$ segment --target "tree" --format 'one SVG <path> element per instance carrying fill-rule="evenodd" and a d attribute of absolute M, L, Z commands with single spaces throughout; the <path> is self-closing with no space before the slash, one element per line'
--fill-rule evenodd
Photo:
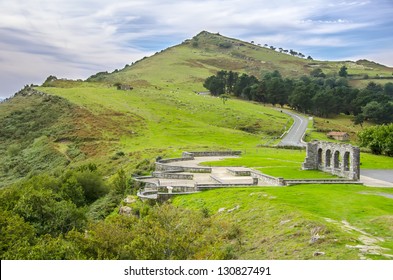
<path fill-rule="evenodd" d="M 347 69 L 348 69 L 345 65 L 341 67 L 338 74 L 340 77 L 346 77 L 348 76 Z"/>
<path fill-rule="evenodd" d="M 326 76 L 323 72 L 321 68 L 315 68 L 317 69 L 313 69 L 310 73 L 311 76 L 314 77 L 318 77 L 325 78 Z"/>
<path fill-rule="evenodd" d="M 209 76 L 205 81 L 203 86 L 207 89 L 209 90 L 212 95 L 217 96 L 224 93 L 225 91 L 225 84 L 223 80 L 215 76 Z"/>
<path fill-rule="evenodd" d="M 358 134 L 360 143 L 360 146 L 370 148 L 373 154 L 380 154 L 384 153 L 388 156 L 393 156 L 393 123 L 388 125 L 380 125 L 367 128 L 362 131 Z"/>
<path fill-rule="evenodd" d="M 103 180 L 101 175 L 96 171 L 84 170 L 86 171 L 79 171 L 75 173 L 75 176 L 76 180 L 83 190 L 85 198 L 87 204 L 89 204 L 108 193 L 109 191 Z"/>
<path fill-rule="evenodd" d="M 377 124 L 387 124 L 393 122 L 393 103 L 389 102 L 384 104 L 376 101 L 372 101 L 368 103 L 363 107 L 362 108 L 362 112 L 361 114 L 363 115 L 364 119 L 369 120 Z"/>
<path fill-rule="evenodd" d="M 20 255 L 20 252 L 29 253 L 30 246 L 35 242 L 35 229 L 29 224 L 25 222 L 23 218 L 16 214 L 10 211 L 0 211 L 0 257 L 2 260 L 7 259 L 25 259 L 26 257 L 24 254 Z"/>
<path fill-rule="evenodd" d="M 126 174 L 124 170 L 123 169 L 119 169 L 113 179 L 113 183 L 114 190 L 116 193 L 124 195 L 126 192 L 129 186 L 128 187 L 128 182 Z"/>
<path fill-rule="evenodd" d="M 384 93 L 388 96 L 392 98 L 393 98 L 393 83 L 389 82 L 385 84 L 384 87 Z"/>
<path fill-rule="evenodd" d="M 85 222 L 84 209 L 79 209 L 71 202 L 63 200 L 59 200 L 57 195 L 50 190 L 46 189 L 31 187 L 25 189 L 25 194 L 20 198 L 13 211 L 25 219 L 24 220 L 32 225 L 36 230 L 38 235 L 49 234 L 54 234 L 64 233 L 75 227 L 76 228 L 81 228 Z"/>
<path fill-rule="evenodd" d="M 224 105 L 225 105 L 228 99 L 230 99 L 230 95 L 228 94 L 224 94 L 220 95 L 220 97 L 221 98 Z"/>

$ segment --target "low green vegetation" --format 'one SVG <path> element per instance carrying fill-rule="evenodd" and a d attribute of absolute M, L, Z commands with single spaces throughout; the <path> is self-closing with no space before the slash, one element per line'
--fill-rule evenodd
<path fill-rule="evenodd" d="M 102 175 L 95 165 L 86 165 L 58 176 L 40 175 L 0 190 L 0 259 L 50 259 L 54 260 L 91 259 L 196 259 L 231 259 L 237 257 L 234 253 L 239 245 L 236 241 L 237 229 L 233 223 L 209 217 L 204 212 L 177 208 L 171 205 L 158 205 L 152 206 L 138 201 L 135 197 L 128 195 L 129 202 L 119 203 L 125 193 L 134 192 L 132 184 L 121 170 L 110 182 L 104 182 Z M 120 206 L 130 209 L 128 216 L 118 215 Z"/>

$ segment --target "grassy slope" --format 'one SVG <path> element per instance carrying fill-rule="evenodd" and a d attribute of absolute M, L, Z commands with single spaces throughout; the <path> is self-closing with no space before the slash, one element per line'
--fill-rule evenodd
<path fill-rule="evenodd" d="M 362 253 L 357 249 L 350 248 L 346 245 L 352 246 L 369 244 L 381 246 L 387 250 L 377 250 L 381 253 L 392 255 L 393 251 L 393 208 L 391 198 L 383 197 L 380 193 L 392 195 L 393 189 L 381 189 L 347 185 L 299 185 L 288 188 L 270 188 L 220 189 L 203 192 L 193 195 L 176 197 L 173 203 L 178 206 L 207 211 L 219 219 L 229 220 L 234 222 L 240 230 L 239 239 L 242 245 L 241 250 L 237 253 L 240 259 L 357 259 L 361 257 L 383 259 L 388 257 L 369 253 Z M 324 252 L 326 255 L 314 256 L 314 252 Z M 311 242 L 313 235 L 315 242 Z"/>
<path fill-rule="evenodd" d="M 119 91 L 114 88 L 41 88 L 46 92 L 64 97 L 74 103 L 82 105 L 97 114 L 112 110 L 125 115 L 131 114 L 137 116 L 140 121 L 138 125 L 132 128 L 132 134 L 121 137 L 119 143 L 124 150 L 129 151 L 147 150 L 151 148 L 156 149 L 172 149 L 171 153 L 175 153 L 179 149 L 228 148 L 253 147 L 259 144 L 263 144 L 262 138 L 279 135 L 283 131 L 285 124 L 289 123 L 289 118 L 284 114 L 270 108 L 237 100 L 230 100 L 224 105 L 219 98 L 200 96 L 190 91 L 180 90 L 175 91 L 167 89 L 160 90 L 152 88 L 137 88 L 132 91 Z M 252 122 L 260 128 L 255 134 L 247 133 L 241 130 Z"/>

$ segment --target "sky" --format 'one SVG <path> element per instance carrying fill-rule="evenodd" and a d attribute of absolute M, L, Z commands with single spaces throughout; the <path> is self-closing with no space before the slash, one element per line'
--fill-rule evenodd
<path fill-rule="evenodd" d="M 203 30 L 246 41 L 294 50 L 319 60 L 348 60 L 367 59 L 393 67 L 393 0 L 354 1 L 326 0 L 140 0 L 0 0 L 0 98 L 9 97 L 27 84 L 40 84 L 51 74 L 59 78 L 84 79 L 100 71 L 113 71 L 144 57 L 193 37 Z"/>

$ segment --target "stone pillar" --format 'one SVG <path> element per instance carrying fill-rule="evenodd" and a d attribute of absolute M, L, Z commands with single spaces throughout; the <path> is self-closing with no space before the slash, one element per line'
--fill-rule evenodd
<path fill-rule="evenodd" d="M 350 170 L 352 174 L 352 178 L 351 179 L 355 180 L 359 180 L 360 178 L 360 151 L 359 147 L 353 147 L 353 149 L 351 155 L 351 163 Z"/>
<path fill-rule="evenodd" d="M 306 157 L 304 162 L 302 165 L 302 169 L 305 170 L 311 170 L 318 169 L 318 142 L 309 142 L 308 144 L 307 142 L 306 153 Z"/>

